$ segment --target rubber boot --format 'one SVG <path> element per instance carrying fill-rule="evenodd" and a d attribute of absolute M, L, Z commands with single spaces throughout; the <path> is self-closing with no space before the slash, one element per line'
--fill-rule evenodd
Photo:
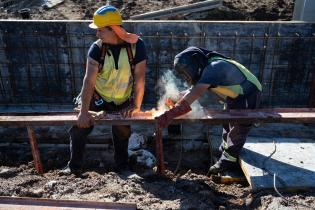
<path fill-rule="evenodd" d="M 131 130 L 130 126 L 122 125 L 112 126 L 113 141 L 114 147 L 114 158 L 116 167 L 119 168 L 126 167 L 127 164 L 128 166 L 128 143 L 131 132 Z"/>
<path fill-rule="evenodd" d="M 211 166 L 208 172 L 208 174 L 216 174 L 237 169 L 237 162 L 234 162 L 223 159 L 219 159 L 215 164 Z"/>

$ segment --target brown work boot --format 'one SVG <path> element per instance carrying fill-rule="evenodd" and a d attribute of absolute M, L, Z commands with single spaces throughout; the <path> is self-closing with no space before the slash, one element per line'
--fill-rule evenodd
<path fill-rule="evenodd" d="M 226 160 L 219 159 L 216 163 L 209 168 L 208 175 L 213 174 L 223 173 L 224 172 L 233 170 L 237 169 L 238 164 L 236 163 L 238 162 L 234 162 Z"/>

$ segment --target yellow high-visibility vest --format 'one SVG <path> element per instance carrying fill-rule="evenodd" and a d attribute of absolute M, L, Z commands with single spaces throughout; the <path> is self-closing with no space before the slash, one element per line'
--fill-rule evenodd
<path fill-rule="evenodd" d="M 246 78 L 249 81 L 256 86 L 259 91 L 262 91 L 262 87 L 259 81 L 258 80 L 246 67 L 234 60 L 220 57 L 214 57 L 209 59 L 209 62 L 219 60 L 223 60 L 230 63 L 235 65 Z M 236 85 L 224 86 L 218 86 L 214 88 L 211 88 L 211 92 L 212 91 L 218 95 L 223 98 L 229 97 L 234 98 L 238 97 L 240 95 L 244 94 L 243 91 L 243 90 L 240 84 Z"/>
<path fill-rule="evenodd" d="M 112 102 L 118 105 L 123 103 L 128 100 L 131 95 L 133 87 L 133 79 L 130 64 L 128 58 L 127 48 L 121 47 L 118 63 L 118 69 L 115 69 L 115 63 L 112 52 L 108 49 L 108 53 L 106 54 L 102 70 L 97 74 L 96 83 L 95 88 L 99 95 L 107 102 Z M 132 43 L 131 47 L 133 55 L 135 55 L 136 45 Z"/>

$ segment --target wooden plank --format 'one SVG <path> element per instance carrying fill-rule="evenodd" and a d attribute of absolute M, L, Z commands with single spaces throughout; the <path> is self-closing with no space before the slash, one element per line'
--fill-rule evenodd
<path fill-rule="evenodd" d="M 68 209 L 66 210 L 83 209 L 117 209 L 130 210 L 137 209 L 136 204 L 130 203 L 123 203 L 105 202 L 89 201 L 67 200 L 58 200 L 50 199 L 36 198 L 6 197 L 0 196 L 0 209 L 17 210 L 15 209 L 26 210 L 32 209 L 37 210 L 44 209 L 51 210 L 55 210 Z"/>
<path fill-rule="evenodd" d="M 245 144 L 240 156 L 240 161 L 242 169 L 253 191 L 257 191 L 263 189 L 272 189 L 274 182 L 273 177 L 276 173 L 276 184 L 277 188 L 288 191 L 300 190 L 304 190 L 312 188 L 315 188 L 315 166 L 314 162 L 315 156 L 315 139 L 280 138 L 256 138 L 250 137 Z"/>
<path fill-rule="evenodd" d="M 167 9 L 150 12 L 138 15 L 131 16 L 130 19 L 135 20 L 155 19 L 157 18 L 174 16 L 180 14 L 190 13 L 203 11 L 208 10 L 215 8 L 216 8 L 222 5 L 222 0 L 208 0 L 201 2 L 195 3 L 188 5 L 180 6 Z"/>
<path fill-rule="evenodd" d="M 234 123 L 278 123 L 282 122 L 287 123 L 315 123 L 315 109 L 313 108 L 308 109 L 304 108 L 300 109 L 295 109 L 279 110 L 275 109 L 237 110 L 224 111 L 204 109 L 204 114 L 202 117 L 196 118 L 191 115 L 187 115 L 177 118 L 173 122 L 173 124 L 192 122 L 210 124 L 220 124 L 229 122 Z M 77 114 L 73 113 L 66 114 L 46 115 L 38 115 L 34 116 L 29 113 L 25 116 L 19 115 L 0 115 L 0 126 L 20 126 L 43 125 L 58 125 L 75 124 L 77 119 Z M 141 115 L 130 118 L 125 118 L 121 115 L 117 114 L 107 114 L 103 119 L 96 120 L 96 124 L 123 124 L 146 123 L 154 123 L 154 117 L 146 115 L 142 116 Z"/>

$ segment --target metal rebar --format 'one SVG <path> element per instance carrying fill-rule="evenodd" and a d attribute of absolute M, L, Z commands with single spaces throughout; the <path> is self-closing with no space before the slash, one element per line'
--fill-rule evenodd
<path fill-rule="evenodd" d="M 264 80 L 265 64 L 266 60 L 266 56 L 268 45 L 269 37 L 267 33 L 265 33 L 263 41 L 263 49 L 260 61 L 261 61 L 259 67 L 260 65 L 258 78 L 259 80 L 262 84 L 263 86 Z M 258 106 L 260 105 L 259 103 Z"/>
<path fill-rule="evenodd" d="M 44 173 L 42 165 L 40 158 L 40 154 L 39 152 L 37 143 L 34 131 L 33 130 L 30 126 L 27 126 L 27 129 L 30 143 L 33 157 L 34 163 L 35 168 L 40 175 L 42 175 Z"/>
<path fill-rule="evenodd" d="M 275 58 L 277 50 L 279 49 L 280 39 L 280 34 L 278 31 L 277 37 L 274 41 L 275 43 L 273 47 L 272 57 L 271 66 L 271 72 L 269 88 L 268 92 L 269 92 L 268 102 L 268 106 L 271 107 L 272 107 L 273 97 L 272 97 L 274 93 L 274 83 L 276 71 L 278 69 L 274 68 L 274 66 Z"/>
<path fill-rule="evenodd" d="M 14 210 L 18 209 L 22 210 L 23 209 L 70 209 L 74 210 L 85 209 L 110 209 L 133 210 L 137 210 L 137 203 L 125 203 L 111 202 L 89 201 L 70 200 L 54 199 L 40 198 L 12 197 L 0 196 L 0 209 Z"/>
<path fill-rule="evenodd" d="M 238 42 L 238 34 L 236 30 L 235 32 L 233 44 L 232 56 L 230 57 L 235 58 L 236 47 Z"/>
<path fill-rule="evenodd" d="M 41 65 L 43 69 L 43 73 L 44 73 L 42 80 L 44 81 L 46 85 L 45 87 L 40 87 L 42 88 L 44 93 L 45 93 L 44 96 L 49 96 L 50 94 L 50 89 L 49 82 L 50 80 L 48 76 L 47 65 L 47 64 L 43 56 L 45 55 L 44 53 L 44 49 L 45 51 L 48 49 L 39 48 L 39 56 Z M 44 42 L 42 42 L 41 38 L 42 34 L 38 33 L 37 37 L 36 37 L 39 44 L 40 47 Z"/>
<path fill-rule="evenodd" d="M 95 36 L 94 34 L 87 32 L 82 34 L 84 46 L 74 46 L 77 44 L 71 41 L 80 35 L 73 31 L 66 31 L 66 37 L 62 30 L 52 31 L 36 31 L 26 30 L 21 32 L 23 38 L 28 40 L 37 39 L 41 43 L 34 46 L 26 45 L 3 45 L 4 54 L 7 54 L 7 59 L 3 59 L 0 63 L 1 69 L 8 69 L 8 75 L 4 75 L 5 70 L 0 73 L 0 91 L 1 99 L 0 103 L 20 103 L 21 101 L 33 104 L 46 102 L 59 103 L 65 100 L 57 100 L 53 101 L 55 96 L 60 97 L 67 97 L 64 95 L 59 95 L 64 92 L 56 92 L 49 81 L 51 79 L 50 74 L 55 72 L 54 78 L 61 87 L 65 87 L 62 82 L 69 84 L 67 87 L 73 96 L 77 93 L 76 86 L 83 77 L 82 73 L 78 73 L 75 68 L 84 66 L 84 62 L 80 62 L 80 59 L 76 59 L 76 51 L 83 58 L 86 52 L 85 40 Z M 269 47 L 270 43 L 274 43 L 280 47 L 284 43 L 283 47 L 288 47 L 292 43 L 291 51 L 295 49 L 297 54 L 301 55 L 304 54 L 307 58 L 313 57 L 314 52 L 313 48 L 302 48 L 302 46 L 309 45 L 314 46 L 314 36 L 299 34 L 283 34 L 281 37 L 267 34 L 270 27 L 263 36 L 254 34 L 248 35 L 242 35 L 236 30 L 234 34 L 226 33 L 218 31 L 215 35 L 206 34 L 205 25 L 201 24 L 200 28 L 202 32 L 195 34 L 189 34 L 185 31 L 176 34 L 172 33 L 166 34 L 147 34 L 141 38 L 154 40 L 153 52 L 152 53 L 155 57 L 153 62 L 148 65 L 154 72 L 154 81 L 156 85 L 160 77 L 160 71 L 164 69 L 172 67 L 172 62 L 168 59 L 163 59 L 165 51 L 163 43 L 167 42 L 167 52 L 173 59 L 177 49 L 187 47 L 190 43 L 195 43 L 207 48 L 206 44 L 210 40 L 212 50 L 216 50 L 224 54 L 236 56 L 243 54 L 248 54 L 248 57 L 242 62 L 252 70 L 259 73 L 258 78 L 264 85 L 270 84 L 268 93 L 264 95 L 271 98 L 264 101 L 270 106 L 273 102 L 273 96 L 283 93 L 288 94 L 282 89 L 274 89 L 276 82 L 280 85 L 284 83 L 288 74 L 284 73 L 283 78 L 280 82 L 277 75 L 282 68 L 288 68 L 295 61 L 294 65 L 300 66 L 301 58 L 291 62 L 288 66 L 277 62 L 283 54 L 273 47 Z M 296 89 L 303 98 L 312 93 L 309 87 L 312 81 L 312 74 L 314 62 L 306 62 L 304 65 L 303 83 L 300 88 Z M 39 52 L 41 59 L 35 60 L 27 59 L 18 61 L 18 64 L 14 63 L 11 55 L 13 51 L 30 51 L 33 53 Z M 22 78 L 26 85 L 26 91 L 27 95 L 21 93 L 20 85 L 17 83 L 19 66 L 27 67 L 27 78 Z M 7 29 L 3 31 L 3 44 L 11 43 L 11 37 L 16 37 L 16 32 L 12 30 Z M 59 59 L 46 59 L 48 49 L 57 57 L 61 52 L 68 52 L 68 58 L 66 61 Z M 44 91 L 38 91 L 42 95 L 36 94 L 31 91 L 36 81 L 48 90 Z M 50 38 L 55 40 L 52 47 L 46 46 L 45 40 Z M 251 42 L 249 48 L 240 48 L 243 40 Z M 57 40 L 58 36 L 63 36 L 68 43 L 60 44 Z M 70 69 L 70 77 L 64 78 L 65 73 L 62 65 L 66 66 L 65 70 Z M 227 49 L 223 49 L 225 40 L 233 45 Z M 31 71 L 36 68 L 43 71 L 36 75 Z M 159 90 L 157 85 L 156 88 L 156 99 L 159 99 Z M 258 47 L 257 41 L 262 41 L 263 48 Z M 272 62 L 267 60 L 267 55 L 272 55 Z M 272 64 L 271 71 L 266 64 Z M 272 72 L 270 76 L 264 72 Z M 303 106 L 303 104 L 294 104 L 297 106 Z M 304 105 L 308 105 L 308 101 L 306 100 Z M 295 48 L 294 41 L 297 41 Z M 177 44 L 182 42 L 182 46 Z M 293 78 L 295 82 L 298 78 Z M 260 59 L 256 59 L 257 55 Z"/>
<path fill-rule="evenodd" d="M 315 106 L 315 59 L 315 54 L 314 50 L 312 50 L 311 57 L 313 66 L 311 66 L 310 70 L 312 70 L 312 76 L 309 94 L 309 106 L 310 108 L 314 108 Z M 311 49 L 315 49 L 315 35 L 313 32 L 311 40 Z"/>
<path fill-rule="evenodd" d="M 162 130 L 158 125 L 157 120 L 155 123 L 156 145 L 156 149 L 157 163 L 157 172 L 162 175 L 165 175 L 164 155 L 163 150 L 163 143 Z"/>
<path fill-rule="evenodd" d="M 161 42 L 160 40 L 160 36 L 159 32 L 156 32 L 156 37 L 157 35 L 156 41 L 157 45 L 156 46 L 156 54 L 155 59 L 156 57 L 155 72 L 155 76 L 154 80 L 156 87 L 156 103 L 157 103 L 160 97 L 160 84 L 158 84 L 158 82 L 160 75 L 160 56 L 161 50 L 160 46 Z"/>

